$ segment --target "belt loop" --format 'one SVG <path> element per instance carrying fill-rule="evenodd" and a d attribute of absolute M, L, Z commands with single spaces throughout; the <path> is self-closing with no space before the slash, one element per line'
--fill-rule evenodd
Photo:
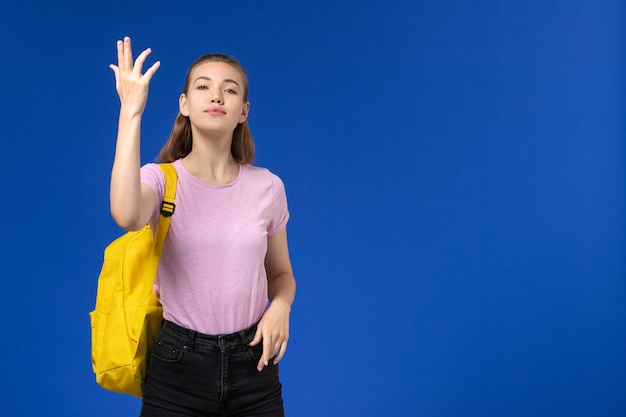
<path fill-rule="evenodd" d="M 258 322 L 251 326 L 239 332 L 240 336 L 242 339 L 244 344 L 247 345 L 253 340 L 257 330 Z"/>
<path fill-rule="evenodd" d="M 188 330 L 188 348 L 192 350 L 196 349 L 195 348 L 195 346 L 196 332 L 192 330 Z"/>
<path fill-rule="evenodd" d="M 248 335 L 246 333 L 246 329 L 239 331 L 238 333 L 244 345 L 248 345 L 250 342 L 250 341 L 246 339 L 248 339 Z"/>

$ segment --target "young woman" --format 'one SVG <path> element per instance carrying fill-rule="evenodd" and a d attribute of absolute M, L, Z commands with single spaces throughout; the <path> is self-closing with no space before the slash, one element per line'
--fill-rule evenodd
<path fill-rule="evenodd" d="M 278 364 L 287 349 L 290 310 L 295 294 L 295 282 L 288 252 L 286 225 L 289 216 L 283 182 L 266 169 L 253 166 L 254 146 L 246 120 L 250 109 L 246 74 L 238 61 L 223 55 L 204 55 L 190 67 L 179 103 L 180 110 L 169 138 L 159 155 L 161 162 L 172 162 L 178 173 L 175 209 L 161 257 L 155 288 L 164 309 L 164 325 L 155 343 L 144 391 L 141 416 L 284 416 Z M 158 61 L 142 74 L 142 67 L 151 49 L 144 50 L 133 62 L 130 38 L 117 42 L 118 65 L 111 65 L 121 103 L 115 158 L 112 170 L 110 195 L 112 215 L 119 226 L 127 230 L 138 230 L 148 223 L 156 225 L 164 189 L 164 176 L 155 164 L 140 165 L 140 123 L 147 99 L 149 82 L 159 67 Z"/>

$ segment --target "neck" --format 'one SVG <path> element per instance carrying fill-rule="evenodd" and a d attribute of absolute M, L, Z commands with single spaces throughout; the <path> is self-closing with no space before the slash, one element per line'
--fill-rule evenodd
<path fill-rule="evenodd" d="M 193 147 L 191 152 L 182 160 L 185 167 L 191 174 L 205 182 L 218 185 L 230 183 L 236 178 L 239 172 L 239 165 L 235 160 L 230 151 L 232 139 L 232 133 L 230 137 L 214 138 L 208 138 L 198 135 L 194 131 L 193 138 Z"/>

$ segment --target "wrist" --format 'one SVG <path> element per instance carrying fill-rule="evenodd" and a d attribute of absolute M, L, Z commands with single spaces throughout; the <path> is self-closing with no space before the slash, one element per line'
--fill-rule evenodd
<path fill-rule="evenodd" d="M 291 302 L 290 304 L 287 300 L 277 297 L 273 299 L 272 299 L 270 303 L 270 306 L 279 306 L 285 308 L 289 311 L 291 310 Z"/>
<path fill-rule="evenodd" d="M 142 110 L 122 105 L 120 108 L 120 119 L 124 119 L 130 121 L 134 120 L 141 119 L 143 112 Z"/>

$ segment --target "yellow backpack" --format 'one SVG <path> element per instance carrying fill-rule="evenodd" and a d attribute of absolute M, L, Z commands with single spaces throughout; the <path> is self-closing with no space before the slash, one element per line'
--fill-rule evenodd
<path fill-rule="evenodd" d="M 172 164 L 159 164 L 165 175 L 165 194 L 154 240 L 152 231 L 149 225 L 138 231 L 129 232 L 116 239 L 105 248 L 103 265 L 99 276 L 95 309 L 89 314 L 92 332 L 92 363 L 97 383 L 104 388 L 112 391 L 130 394 L 141 398 L 151 350 L 155 339 L 162 325 L 162 309 L 153 290 L 154 281 L 163 244 L 169 227 L 170 217 L 173 213 L 177 181 L 177 173 Z"/>

